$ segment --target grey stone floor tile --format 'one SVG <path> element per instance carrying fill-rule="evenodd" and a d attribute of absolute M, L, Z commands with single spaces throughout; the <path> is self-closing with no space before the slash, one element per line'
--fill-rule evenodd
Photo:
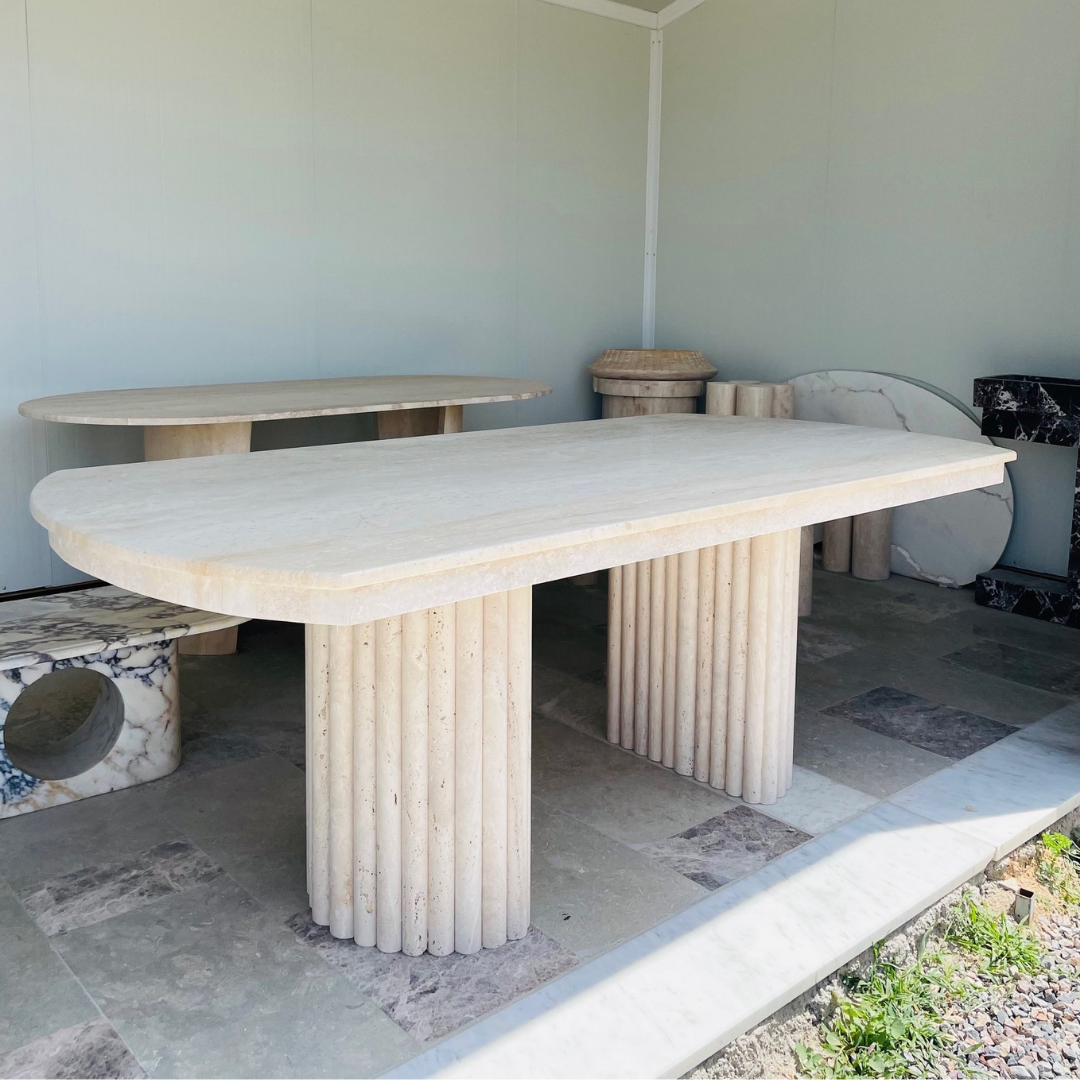
<path fill-rule="evenodd" d="M 292 849 L 306 838 L 305 815 L 306 784 L 304 773 L 274 754 L 266 754 L 251 760 L 222 767 L 161 790 L 154 801 L 159 813 L 228 870 L 227 856 L 273 854 Z"/>
<path fill-rule="evenodd" d="M 890 686 L 944 705 L 975 713 L 1012 726 L 1020 726 L 1033 722 L 1067 704 L 1070 699 L 987 673 L 972 670 L 939 658 L 927 658 L 871 646 L 801 670 L 797 674 L 809 684 L 797 692 L 799 704 L 813 708 L 825 708 L 880 686 Z M 852 691 L 837 697 L 836 692 L 842 688 Z"/>
<path fill-rule="evenodd" d="M 59 1030 L 99 1017 L 99 1012 L 71 972 L 53 949 L 49 940 L 24 910 L 9 886 L 0 882 L 0 1054 L 6 1054 Z"/>
<path fill-rule="evenodd" d="M 223 859 L 230 876 L 249 892 L 270 915 L 283 922 L 297 913 L 307 909 L 309 902 L 307 890 L 306 853 L 302 837 L 277 851 L 258 851 L 246 854 L 224 854 Z"/>
<path fill-rule="evenodd" d="M 604 684 L 582 679 L 539 664 L 533 664 L 533 714 L 558 722 L 590 736 L 606 741 L 607 722 L 606 718 L 607 698 Z"/>
<path fill-rule="evenodd" d="M 948 654 L 945 658 L 947 662 L 983 674 L 990 674 L 1018 683 L 1074 699 L 1080 697 L 1080 662 L 1075 662 L 1042 652 L 996 641 L 983 640 Z"/>
<path fill-rule="evenodd" d="M 47 1080 L 78 1077 L 88 1080 L 135 1080 L 147 1075 L 119 1036 L 106 1019 L 98 1018 L 60 1030 L 0 1056 L 0 1078 L 41 1078 Z"/>
<path fill-rule="evenodd" d="M 106 920 L 169 895 L 212 880 L 223 873 L 223 869 L 186 840 L 174 840 L 158 846 L 129 859 L 83 869 L 37 885 L 24 892 L 21 898 L 24 908 L 48 937 Z"/>
<path fill-rule="evenodd" d="M 868 730 L 905 741 L 921 748 L 954 760 L 961 760 L 1014 732 L 1015 728 L 973 713 L 948 707 L 891 687 L 879 687 L 865 694 L 823 710 L 824 714 L 849 720 Z"/>
<path fill-rule="evenodd" d="M 878 803 L 879 799 L 823 775 L 795 765 L 793 769 L 792 784 L 787 793 L 773 804 L 754 807 L 760 812 L 785 822 L 806 833 L 816 836 L 828 831 Z"/>
<path fill-rule="evenodd" d="M 874 617 L 897 616 L 911 622 L 931 623 L 975 607 L 973 589 L 952 589 L 895 575 L 882 582 L 860 581 L 847 574 L 836 574 L 817 569 L 814 573 L 814 616 L 841 614 L 854 609 Z"/>
<path fill-rule="evenodd" d="M 915 657 L 935 657 L 975 643 L 979 640 L 972 634 L 966 634 L 953 628 L 943 627 L 935 620 L 921 621 L 910 618 L 903 612 L 880 611 L 872 607 L 854 603 L 839 610 L 821 611 L 819 605 L 809 617 L 800 620 L 800 624 L 808 627 L 819 627 L 834 635 L 843 635 L 865 647 L 876 647 L 896 653 L 902 652 Z"/>
<path fill-rule="evenodd" d="M 262 749 L 277 754 L 296 767 L 302 770 L 306 768 L 306 734 L 303 721 L 298 726 L 290 728 L 283 727 L 277 730 L 263 733 L 257 736 L 256 741 Z"/>
<path fill-rule="evenodd" d="M 579 965 L 575 955 L 534 927 L 525 938 L 469 955 L 453 954 L 446 956 L 389 954 L 330 936 L 329 929 L 313 923 L 307 911 L 290 920 L 290 928 L 306 944 L 379 1005 L 388 1016 L 421 1044 L 437 1040 L 480 1018 Z"/>
<path fill-rule="evenodd" d="M 905 742 L 867 730 L 849 721 L 808 710 L 798 710 L 796 714 L 794 760 L 796 764 L 882 799 L 952 764 L 950 759 Z"/>
<path fill-rule="evenodd" d="M 180 836 L 182 831 L 158 813 L 150 793 L 155 785 L 146 784 L 30 813 L 0 821 L 0 873 L 16 890 L 87 867 L 124 858 Z"/>
<path fill-rule="evenodd" d="M 1080 630 L 979 606 L 974 605 L 941 621 L 940 625 L 980 638 L 1039 652 L 1045 655 L 1080 664 Z"/>
<path fill-rule="evenodd" d="M 799 624 L 797 662 L 801 664 L 815 664 L 847 653 L 866 644 L 866 640 L 860 633 L 841 631 L 829 626 L 802 619 Z"/>
<path fill-rule="evenodd" d="M 532 900 L 532 924 L 583 959 L 590 958 L 630 938 L 704 897 L 708 891 L 681 875 L 656 864 L 646 856 L 601 834 L 536 797 L 533 801 Z"/>
<path fill-rule="evenodd" d="M 614 746 L 596 740 L 546 720 L 536 720 L 533 731 L 533 792 L 546 802 L 612 838 L 628 844 L 662 839 L 734 807 L 737 802 L 721 793 Z"/>
<path fill-rule="evenodd" d="M 636 846 L 637 850 L 664 866 L 679 873 L 711 891 L 759 869 L 774 858 L 810 839 L 810 835 L 786 823 L 761 813 L 746 805 L 742 805 L 722 815 L 712 818 L 667 839 Z"/>
<path fill-rule="evenodd" d="M 369 999 L 304 946 L 283 923 L 269 917 L 237 883 L 222 878 L 98 924 L 78 929 L 54 939 L 62 955 L 148 1073 L 159 1077 L 347 1077 L 376 1075 L 416 1054 L 418 1046 Z"/>

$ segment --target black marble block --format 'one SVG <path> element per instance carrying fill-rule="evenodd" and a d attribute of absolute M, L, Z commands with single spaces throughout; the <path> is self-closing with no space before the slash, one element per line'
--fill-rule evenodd
<path fill-rule="evenodd" d="M 1080 447 L 1080 380 L 1023 375 L 1001 375 L 975 379 L 973 404 L 982 408 L 981 430 L 985 436 L 1071 447 Z M 1075 484 L 1067 579 L 1063 580 L 1018 570 L 999 569 L 978 576 L 976 582 L 976 601 L 984 606 L 1080 628 L 1080 466 L 1079 462 Z"/>

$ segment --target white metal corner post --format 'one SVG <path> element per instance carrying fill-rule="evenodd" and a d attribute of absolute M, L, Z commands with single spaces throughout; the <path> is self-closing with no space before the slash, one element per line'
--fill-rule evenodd
<path fill-rule="evenodd" d="M 645 238 L 642 348 L 655 348 L 657 284 L 657 243 L 658 231 L 663 63 L 663 30 L 658 29 L 651 31 L 649 82 L 645 195 Z"/>

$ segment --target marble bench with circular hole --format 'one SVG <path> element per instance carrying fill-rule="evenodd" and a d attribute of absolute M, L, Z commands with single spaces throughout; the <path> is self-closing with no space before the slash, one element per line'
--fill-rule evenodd
<path fill-rule="evenodd" d="M 111 586 L 106 586 L 0 603 L 0 819 L 147 782 L 171 773 L 180 762 L 180 739 L 177 644 L 179 638 L 232 626 L 243 620 L 155 600 Z M 82 721 L 71 731 L 71 715 Z"/>

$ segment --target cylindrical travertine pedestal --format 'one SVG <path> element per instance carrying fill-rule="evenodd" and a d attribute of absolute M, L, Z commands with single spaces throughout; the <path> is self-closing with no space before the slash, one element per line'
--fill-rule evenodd
<path fill-rule="evenodd" d="M 823 523 L 822 568 L 827 571 L 847 574 L 851 569 L 852 547 L 852 518 L 848 517 Z"/>
<path fill-rule="evenodd" d="M 801 529 L 794 529 L 611 569 L 609 589 L 608 672 L 608 738 L 613 742 L 752 803 L 771 803 L 788 791 L 792 772 L 796 648 Z"/>
<path fill-rule="evenodd" d="M 854 577 L 865 580 L 888 580 L 891 570 L 891 547 L 893 516 L 893 508 L 885 509 L 857 516 L 852 519 L 851 572 Z"/>
<path fill-rule="evenodd" d="M 687 350 L 627 349 L 623 350 L 608 350 L 589 367 L 595 391 L 603 395 L 602 417 L 609 418 L 669 413 L 694 413 L 698 411 L 698 401 L 704 392 L 706 381 L 714 376 L 717 370 L 700 352 Z"/>
<path fill-rule="evenodd" d="M 308 626 L 307 634 L 308 887 L 314 922 L 329 926 L 332 934 L 385 952 L 467 954 L 525 937 L 530 922 L 531 588 L 522 588 L 356 626 Z"/>

